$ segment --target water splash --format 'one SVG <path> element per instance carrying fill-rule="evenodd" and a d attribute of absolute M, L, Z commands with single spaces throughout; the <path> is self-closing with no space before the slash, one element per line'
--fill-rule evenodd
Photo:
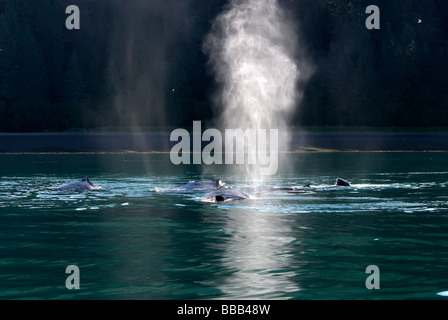
<path fill-rule="evenodd" d="M 286 149 L 289 141 L 287 130 L 288 120 L 301 98 L 302 93 L 298 85 L 309 77 L 311 69 L 306 61 L 299 57 L 298 37 L 296 27 L 292 20 L 282 9 L 276 0 L 232 0 L 222 14 L 217 17 L 205 42 L 205 48 L 210 58 L 210 62 L 217 80 L 221 87 L 217 103 L 222 111 L 221 115 L 218 121 L 220 126 L 231 129 L 279 129 L 279 150 Z"/>

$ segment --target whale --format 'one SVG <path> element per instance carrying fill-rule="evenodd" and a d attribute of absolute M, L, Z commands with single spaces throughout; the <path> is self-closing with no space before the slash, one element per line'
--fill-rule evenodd
<path fill-rule="evenodd" d="M 223 202 L 227 202 L 231 201 L 248 199 L 249 197 L 248 195 L 240 190 L 231 188 L 227 188 L 229 189 L 223 189 L 212 191 L 205 195 L 202 199 L 211 202 L 219 203 Z"/>
<path fill-rule="evenodd" d="M 336 181 L 335 186 L 351 186 L 351 184 L 347 181 L 341 178 L 337 178 Z"/>
<path fill-rule="evenodd" d="M 302 186 L 282 187 L 276 187 L 272 189 L 275 191 L 281 191 L 300 192 L 305 192 L 309 190 L 318 189 L 320 188 L 318 187 L 314 187 L 310 184 L 312 183 L 308 183 Z M 337 178 L 334 185 L 330 187 L 332 188 L 337 187 L 348 187 L 352 185 L 346 180 L 341 178 Z"/>
<path fill-rule="evenodd" d="M 101 187 L 93 185 L 90 181 L 88 177 L 86 177 L 82 179 L 81 180 L 72 182 L 65 184 L 59 186 L 52 189 L 59 190 L 94 190 L 101 189 Z"/>
<path fill-rule="evenodd" d="M 219 178 L 215 180 L 191 181 L 190 182 L 185 184 L 179 185 L 170 189 L 170 190 L 174 190 L 187 191 L 185 190 L 202 191 L 213 190 L 221 188 L 224 184 Z"/>
<path fill-rule="evenodd" d="M 341 178 L 337 178 L 335 183 L 334 187 L 349 186 L 351 186 L 350 182 Z M 310 183 L 309 183 L 302 186 L 296 186 L 289 188 L 285 188 L 287 189 L 295 191 L 296 190 L 308 190 L 312 187 Z"/>
<path fill-rule="evenodd" d="M 310 190 L 312 187 L 310 183 L 308 183 L 302 186 L 283 187 L 274 187 L 273 190 L 276 191 L 303 191 Z"/>

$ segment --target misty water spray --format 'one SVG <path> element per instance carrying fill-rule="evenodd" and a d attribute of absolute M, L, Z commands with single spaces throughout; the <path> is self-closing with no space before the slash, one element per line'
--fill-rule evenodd
<path fill-rule="evenodd" d="M 219 125 L 230 129 L 279 130 L 278 141 L 274 141 L 280 150 L 286 149 L 289 139 L 287 128 L 288 120 L 301 97 L 301 93 L 297 85 L 299 81 L 306 77 L 307 72 L 302 71 L 297 57 L 298 41 L 296 26 L 282 9 L 277 0 L 232 0 L 224 11 L 217 17 L 205 42 L 205 48 L 209 56 L 211 65 L 220 88 L 217 100 L 220 110 Z M 249 172 L 254 177 L 259 176 L 259 168 L 251 166 Z M 249 158 L 255 156 L 250 154 L 257 151 L 249 145 L 246 149 Z"/>

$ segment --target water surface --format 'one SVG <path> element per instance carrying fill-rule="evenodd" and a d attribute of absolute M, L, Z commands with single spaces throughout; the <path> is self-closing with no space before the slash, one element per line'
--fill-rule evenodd
<path fill-rule="evenodd" d="M 448 290 L 447 264 L 448 258 L 448 153 L 309 153 L 283 155 L 278 174 L 261 182 L 247 177 L 227 166 L 175 166 L 170 163 L 169 154 L 34 154 L 0 155 L 0 299 L 321 299 L 447 299 L 438 293 Z M 225 181 L 227 187 L 237 187 L 251 195 L 251 199 L 223 204 L 212 204 L 199 199 L 205 192 L 168 192 L 170 188 L 188 180 L 219 178 Z M 104 189 L 91 191 L 56 191 L 48 188 L 86 177 Z M 80 268 L 80 290 L 67 290 L 65 268 L 74 264 Z M 380 268 L 380 290 L 367 290 L 365 283 L 368 276 L 365 271 L 370 264 Z M 299 186 L 311 182 L 314 189 L 293 192 L 274 188 Z M 352 181 L 352 187 L 336 188 L 332 186 L 337 176 Z"/>

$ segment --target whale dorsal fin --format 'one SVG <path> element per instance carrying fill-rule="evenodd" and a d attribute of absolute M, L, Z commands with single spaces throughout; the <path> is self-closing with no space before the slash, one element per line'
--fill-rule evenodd
<path fill-rule="evenodd" d="M 351 184 L 347 181 L 341 178 L 337 178 L 336 181 L 336 186 L 351 186 Z"/>
<path fill-rule="evenodd" d="M 81 181 L 86 182 L 91 185 L 93 186 L 93 185 L 90 181 L 88 177 L 84 177 L 86 178 L 81 179 Z"/>

